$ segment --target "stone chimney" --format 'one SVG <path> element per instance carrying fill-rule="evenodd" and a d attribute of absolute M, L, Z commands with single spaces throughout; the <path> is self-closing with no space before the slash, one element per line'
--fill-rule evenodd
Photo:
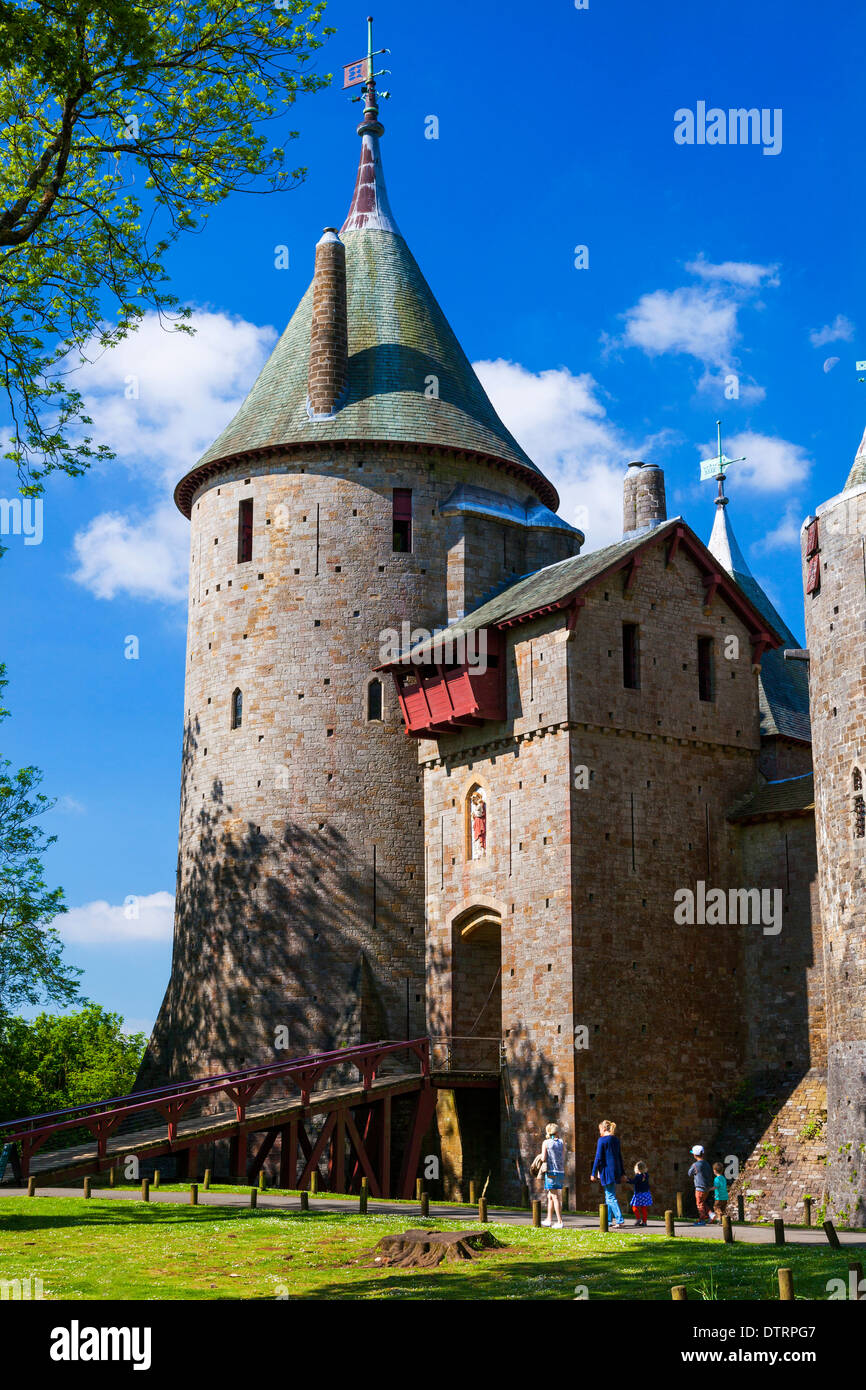
<path fill-rule="evenodd" d="M 327 227 L 316 246 L 308 383 L 307 413 L 312 421 L 332 419 L 344 400 L 348 383 L 347 297 L 346 282 L 345 248 L 335 228 Z"/>
<path fill-rule="evenodd" d="M 624 480 L 623 497 L 623 540 L 646 532 L 667 520 L 664 476 L 663 472 L 657 465 L 637 462 L 630 463 Z"/>

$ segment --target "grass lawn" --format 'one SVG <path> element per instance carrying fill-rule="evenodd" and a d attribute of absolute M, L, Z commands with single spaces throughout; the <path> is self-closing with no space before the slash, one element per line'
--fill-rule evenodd
<path fill-rule="evenodd" d="M 489 1228 L 505 1247 L 470 1263 L 444 1264 L 433 1270 L 389 1270 L 376 1268 L 370 1255 L 380 1235 L 423 1225 L 455 1230 L 466 1223 L 391 1216 L 198 1207 L 36 1196 L 32 1198 L 4 1198 L 0 1204 L 0 1280 L 41 1278 L 46 1299 L 175 1299 L 275 1298 L 340 1299 L 574 1299 L 577 1285 L 585 1286 L 590 1299 L 669 1299 L 672 1284 L 687 1284 L 690 1298 L 777 1299 L 776 1270 L 781 1263 L 793 1268 L 796 1295 L 824 1301 L 829 1277 L 847 1278 L 848 1254 L 818 1247 L 728 1245 L 678 1236 L 675 1241 L 624 1231 L 604 1235 L 595 1231 L 550 1231 L 492 1223 Z"/>

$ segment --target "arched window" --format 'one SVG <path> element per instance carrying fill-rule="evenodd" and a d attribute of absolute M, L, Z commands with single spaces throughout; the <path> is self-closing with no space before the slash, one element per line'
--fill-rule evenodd
<path fill-rule="evenodd" d="M 863 781 L 860 769 L 855 767 L 852 773 L 852 784 L 854 793 L 853 800 L 853 832 L 855 838 L 866 838 L 866 804 L 862 791 Z"/>
<path fill-rule="evenodd" d="M 236 729 L 242 726 L 243 698 L 242 693 L 240 689 L 235 689 L 231 698 L 231 728 Z"/>
<path fill-rule="evenodd" d="M 372 679 L 367 688 L 367 721 L 381 721 L 383 717 L 383 689 L 382 682 L 378 679 Z"/>
<path fill-rule="evenodd" d="M 862 775 L 859 768 L 855 766 L 852 775 L 853 790 L 856 792 L 862 790 Z"/>

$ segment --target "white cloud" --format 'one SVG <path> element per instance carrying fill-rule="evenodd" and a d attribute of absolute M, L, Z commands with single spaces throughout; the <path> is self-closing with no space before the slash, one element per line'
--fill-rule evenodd
<path fill-rule="evenodd" d="M 673 291 L 657 290 L 644 295 L 625 315 L 624 345 L 638 347 L 651 356 L 672 352 L 691 355 L 703 362 L 721 367 L 729 361 L 737 330 L 737 303 L 717 290 L 698 287 L 685 287 Z"/>
<path fill-rule="evenodd" d="M 64 941 L 82 944 L 117 945 L 171 940 L 173 931 L 174 897 L 170 892 L 162 891 L 141 896 L 131 895 L 123 905 L 114 906 L 103 900 L 97 900 L 72 909 L 56 919 L 54 924 Z"/>
<path fill-rule="evenodd" d="M 107 442 L 120 459 L 135 468 L 137 478 L 143 475 L 170 489 L 197 460 L 241 406 L 276 337 L 274 329 L 224 315 L 200 310 L 193 314 L 194 335 L 164 330 L 153 312 L 146 314 L 138 330 L 109 351 L 93 356 L 93 360 L 71 378 L 82 393 L 96 440 Z"/>
<path fill-rule="evenodd" d="M 101 513 L 76 535 L 73 542 L 78 564 L 71 577 L 99 599 L 112 599 L 121 594 L 140 599 L 180 602 L 186 599 L 189 544 L 189 525 L 170 501 L 156 507 L 152 513 L 135 519 L 118 513 Z"/>
<path fill-rule="evenodd" d="M 701 253 L 697 259 L 686 264 L 686 270 L 705 280 L 726 282 L 747 289 L 756 289 L 762 285 L 777 286 L 779 282 L 777 265 L 763 266 L 759 264 L 729 261 L 716 264 L 708 262 Z"/>
<path fill-rule="evenodd" d="M 792 492 L 807 479 L 813 462 L 803 447 L 781 438 L 750 431 L 745 431 L 723 440 L 724 453 L 731 459 L 744 457 L 744 462 L 735 464 L 733 473 L 738 491 L 770 494 L 780 492 Z M 713 440 L 700 446 L 700 459 L 707 459 L 717 455 L 717 441 Z"/>
<path fill-rule="evenodd" d="M 120 595 L 169 603 L 185 601 L 189 545 L 188 527 L 170 499 L 175 484 L 197 461 L 241 406 L 276 337 L 274 330 L 221 314 L 197 310 L 193 317 L 195 335 L 164 331 L 155 314 L 146 314 L 137 332 L 84 367 L 72 378 L 94 423 L 91 433 L 97 442 L 106 442 L 153 494 L 155 501 L 127 514 L 113 512 L 96 515 L 73 539 L 78 566 L 71 577 L 101 600 Z"/>
<path fill-rule="evenodd" d="M 776 526 L 767 532 L 752 548 L 757 553 L 770 551 L 795 549 L 799 553 L 800 532 L 802 524 L 802 507 L 796 502 L 789 502 Z"/>
<path fill-rule="evenodd" d="M 853 338 L 855 331 L 855 325 L 844 315 L 838 314 L 831 324 L 825 325 L 821 329 L 810 331 L 809 338 L 813 346 L 820 347 L 830 342 L 841 341 L 849 341 Z"/>
<path fill-rule="evenodd" d="M 54 808 L 55 812 L 60 814 L 79 815 L 85 814 L 86 806 L 75 798 L 69 795 L 63 795 L 58 798 Z"/>
<path fill-rule="evenodd" d="M 556 485 L 561 497 L 560 515 L 586 532 L 588 551 L 619 539 L 622 531 L 622 480 L 629 460 L 638 456 L 622 432 L 610 420 L 598 396 L 599 386 L 590 374 L 572 375 L 566 368 L 548 369 L 535 374 L 519 364 L 501 359 L 472 364 L 499 415 L 536 464 Z"/>

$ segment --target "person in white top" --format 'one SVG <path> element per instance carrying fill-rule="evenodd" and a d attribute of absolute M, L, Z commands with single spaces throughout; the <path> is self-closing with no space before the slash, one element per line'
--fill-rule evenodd
<path fill-rule="evenodd" d="M 564 1183 L 564 1160 L 565 1146 L 563 1141 L 559 1136 L 558 1126 L 553 1123 L 546 1125 L 546 1137 L 542 1146 L 542 1157 L 546 1167 L 544 1178 L 544 1185 L 548 1200 L 548 1217 L 540 1224 L 556 1229 L 563 1229 L 561 1201 L 562 1190 Z"/>

